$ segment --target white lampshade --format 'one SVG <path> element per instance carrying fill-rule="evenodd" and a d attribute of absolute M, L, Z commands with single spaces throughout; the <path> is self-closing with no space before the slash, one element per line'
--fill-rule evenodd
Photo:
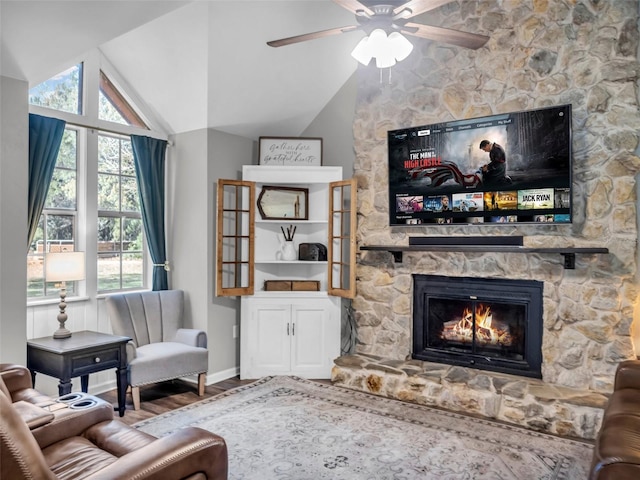
<path fill-rule="evenodd" d="M 391 49 L 396 60 L 399 61 L 406 59 L 413 49 L 413 44 L 408 40 L 399 32 L 393 32 L 388 36 L 388 41 L 391 46 Z"/>
<path fill-rule="evenodd" d="M 85 279 L 85 252 L 60 252 L 58 253 L 48 253 L 46 257 L 46 282 L 76 281 Z"/>
<path fill-rule="evenodd" d="M 351 53 L 352 57 L 365 66 L 368 65 L 372 58 L 371 50 L 368 45 L 369 37 L 365 36 L 366 37 L 362 38 Z"/>

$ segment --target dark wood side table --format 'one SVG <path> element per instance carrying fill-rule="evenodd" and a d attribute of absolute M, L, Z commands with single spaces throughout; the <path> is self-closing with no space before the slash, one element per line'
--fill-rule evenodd
<path fill-rule="evenodd" d="M 72 388 L 71 378 L 81 376 L 81 390 L 87 393 L 89 374 L 116 368 L 117 380 L 118 409 L 120 417 L 124 416 L 126 402 L 127 370 L 126 345 L 130 338 L 91 331 L 73 332 L 71 337 L 63 339 L 55 339 L 51 336 L 27 340 L 27 367 L 31 372 L 34 388 L 37 372 L 45 374 L 59 379 L 58 391 L 60 396 L 70 393 Z"/>

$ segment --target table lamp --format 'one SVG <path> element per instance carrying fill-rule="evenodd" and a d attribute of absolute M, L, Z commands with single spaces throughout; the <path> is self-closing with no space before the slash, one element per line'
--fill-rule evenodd
<path fill-rule="evenodd" d="M 84 280 L 85 276 L 85 252 L 60 252 L 58 253 L 48 253 L 46 259 L 46 271 L 45 280 L 48 282 L 58 282 L 60 298 L 58 319 L 59 327 L 53 334 L 53 338 L 60 339 L 71 337 L 71 331 L 65 328 L 65 323 L 68 317 L 65 311 L 67 305 L 65 301 L 66 297 L 66 281 L 73 281 Z"/>

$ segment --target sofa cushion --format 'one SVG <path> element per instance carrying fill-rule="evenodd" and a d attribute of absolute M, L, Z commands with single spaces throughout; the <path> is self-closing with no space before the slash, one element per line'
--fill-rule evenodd
<path fill-rule="evenodd" d="M 193 347 L 177 342 L 163 342 L 147 344 L 138 348 L 136 358 L 130 362 L 129 375 L 129 385 L 137 386 L 199 373 L 206 372 L 208 365 L 208 352 L 206 348 Z"/>
<path fill-rule="evenodd" d="M 103 469 L 117 460 L 117 457 L 99 448 L 86 438 L 75 436 L 56 443 L 42 450 L 42 452 L 49 467 L 59 480 L 66 480 L 83 479 Z"/>
<path fill-rule="evenodd" d="M 130 452 L 135 451 L 155 441 L 156 437 L 126 425 L 118 420 L 112 420 L 99 423 L 87 429 L 83 436 L 100 448 L 117 457 L 120 457 Z"/>

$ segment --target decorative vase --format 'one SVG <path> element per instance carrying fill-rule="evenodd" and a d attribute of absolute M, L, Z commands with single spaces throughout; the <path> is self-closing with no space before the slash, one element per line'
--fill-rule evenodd
<path fill-rule="evenodd" d="M 293 241 L 289 241 L 285 240 L 286 241 L 282 242 L 280 250 L 276 254 L 276 259 L 286 261 L 291 261 L 297 259 L 297 253 Z"/>

